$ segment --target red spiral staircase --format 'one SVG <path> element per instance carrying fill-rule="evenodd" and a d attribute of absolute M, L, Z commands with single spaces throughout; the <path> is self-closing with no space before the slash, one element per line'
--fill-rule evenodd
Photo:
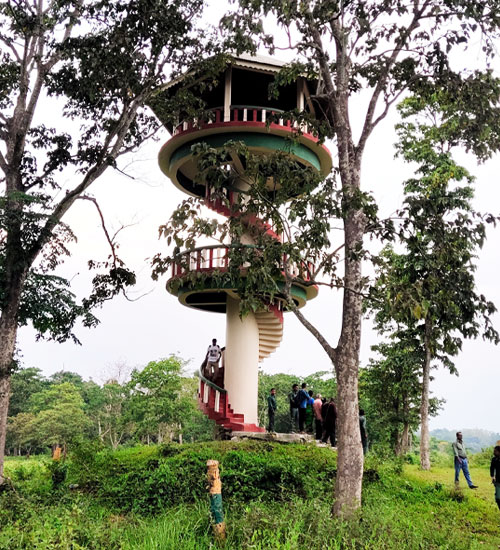
<path fill-rule="evenodd" d="M 203 364 L 199 371 L 200 383 L 198 398 L 200 409 L 211 419 L 224 428 L 234 431 L 264 432 L 265 429 L 253 423 L 246 423 L 243 414 L 235 413 L 230 404 L 228 393 L 223 386 L 223 375 L 213 382 L 203 375 Z M 269 309 L 256 312 L 255 316 L 257 323 L 259 335 L 259 363 L 276 350 L 282 340 L 283 332 L 283 314 L 280 303 L 270 305 Z M 231 207 L 234 203 L 234 191 L 229 191 L 225 200 L 221 197 L 211 196 L 207 186 L 207 194 L 205 198 L 205 203 L 207 207 L 220 214 L 227 217 L 235 214 Z M 251 223 L 275 238 L 279 239 L 278 235 L 273 231 L 270 225 L 260 220 L 250 220 Z M 226 247 L 223 257 L 215 255 L 215 262 L 219 264 L 218 270 L 227 269 L 228 252 Z M 214 263 L 214 253 L 209 254 L 209 263 Z M 209 265 L 205 269 L 212 269 L 216 266 Z M 223 374 L 225 366 L 222 370 Z"/>

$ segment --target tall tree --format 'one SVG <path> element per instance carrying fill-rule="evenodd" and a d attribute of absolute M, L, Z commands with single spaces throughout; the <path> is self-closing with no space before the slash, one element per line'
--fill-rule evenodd
<path fill-rule="evenodd" d="M 184 66 L 186 61 L 201 58 L 202 43 L 209 41 L 196 32 L 196 20 L 203 8 L 203 0 L 137 0 L 131 1 L 105 0 L 81 1 L 34 0 L 30 3 L 4 0 L 0 4 L 0 42 L 1 46 L 0 85 L 0 169 L 3 174 L 0 210 L 0 484 L 2 480 L 10 375 L 15 367 L 14 356 L 18 326 L 30 322 L 39 333 L 61 341 L 74 336 L 71 331 L 76 319 L 82 318 L 84 325 L 93 326 L 97 321 L 89 310 L 91 306 L 110 298 L 135 280 L 134 275 L 123 266 L 113 246 L 109 260 L 100 265 L 109 271 L 94 278 L 95 289 L 90 299 L 79 305 L 68 287 L 68 282 L 52 273 L 68 252 L 68 243 L 75 238 L 62 219 L 78 198 L 93 199 L 84 193 L 109 168 L 116 168 L 119 157 L 135 148 L 158 129 L 156 119 L 143 107 L 166 74 Z"/>
<path fill-rule="evenodd" d="M 316 130 L 324 137 L 332 138 L 340 187 L 324 185 L 319 195 L 323 200 L 340 203 L 323 209 L 321 214 L 332 217 L 336 212 L 343 222 L 343 272 L 335 281 L 343 290 L 342 327 L 334 346 L 295 309 L 296 316 L 319 341 L 334 364 L 338 386 L 338 470 L 335 485 L 334 514 L 348 516 L 360 505 L 363 463 L 358 421 L 358 375 L 363 295 L 367 282 L 362 273 L 362 261 L 366 256 L 363 243 L 366 232 L 373 230 L 373 220 L 370 215 L 377 211 L 361 190 L 363 156 L 373 131 L 385 118 L 393 105 L 407 93 L 425 84 L 428 88 L 451 81 L 458 87 L 468 76 L 451 70 L 450 58 L 467 49 L 468 42 L 481 34 L 483 56 L 489 60 L 494 52 L 493 40 L 499 35 L 500 7 L 497 1 L 428 0 L 344 1 L 333 0 L 290 2 L 279 0 L 240 0 L 234 12 L 223 19 L 223 26 L 232 37 L 235 51 L 256 50 L 261 43 L 273 53 L 276 47 L 291 49 L 297 56 L 296 61 L 282 71 L 280 82 L 288 82 L 301 74 L 317 79 L 318 84 L 312 100 L 321 123 Z M 292 257 L 300 258 L 313 248 L 330 249 L 322 258 L 331 264 L 341 250 L 330 244 L 319 210 L 296 201 L 290 224 L 309 224 L 310 235 L 315 241 L 296 239 L 295 256 L 286 244 Z M 474 119 L 482 129 L 488 124 L 492 131 L 485 138 L 491 142 L 498 141 L 498 135 L 490 121 L 493 106 L 498 104 L 498 95 L 489 93 L 481 97 L 474 95 L 481 105 Z M 269 250 L 253 257 L 254 266 L 261 267 L 267 261 L 267 274 L 279 255 L 276 244 L 269 239 L 265 244 Z M 262 17 L 273 16 L 286 35 L 285 45 L 276 43 L 277 32 L 267 33 Z M 470 101 L 460 105 L 459 123 L 466 124 L 466 113 L 476 106 Z M 212 225 L 198 223 L 199 234 L 211 235 Z M 265 213 L 264 196 L 254 213 Z M 250 261 L 251 251 L 240 252 L 240 259 Z M 255 284 L 256 294 L 262 277 L 251 275 Z M 316 228 L 309 216 L 318 215 Z M 289 175 L 292 180 L 297 175 L 290 169 Z M 282 271 L 275 264 L 274 275 Z M 274 219 L 267 207 L 268 217 L 263 219 Z M 361 124 L 353 124 L 354 115 Z M 287 179 L 281 178 L 279 183 L 284 185 Z M 305 118 L 302 112 L 298 117 L 301 121 Z"/>
<path fill-rule="evenodd" d="M 402 221 L 398 234 L 405 251 L 397 253 L 388 247 L 381 256 L 378 266 L 378 279 L 371 296 L 375 299 L 376 321 L 381 331 L 400 330 L 401 326 L 417 335 L 422 346 L 421 433 L 420 459 L 422 469 L 430 469 L 429 400 L 430 371 L 433 361 L 439 361 L 454 374 L 456 370 L 452 359 L 461 350 L 462 338 L 474 338 L 480 336 L 497 344 L 500 337 L 491 324 L 490 316 L 497 308 L 481 294 L 477 293 L 475 286 L 475 258 L 485 239 L 486 224 L 496 222 L 495 216 L 476 213 L 471 205 L 473 177 L 452 159 L 453 146 L 463 144 L 473 151 L 479 159 L 490 156 L 491 150 L 487 136 L 489 130 L 486 124 L 478 131 L 475 121 L 462 122 L 457 128 L 456 106 L 468 96 L 471 101 L 489 79 L 475 74 L 450 98 L 449 90 L 435 89 L 432 93 L 406 99 L 400 109 L 405 121 L 399 127 L 400 138 L 399 152 L 407 162 L 418 163 L 415 177 L 406 182 L 404 206 L 400 213 Z M 483 92 L 498 94 L 498 84 L 492 82 Z"/>

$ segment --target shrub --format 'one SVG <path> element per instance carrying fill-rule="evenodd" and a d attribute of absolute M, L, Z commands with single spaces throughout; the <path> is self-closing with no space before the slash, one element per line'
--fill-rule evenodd
<path fill-rule="evenodd" d="M 100 499 L 113 502 L 116 509 L 125 511 L 132 510 L 141 513 L 156 512 L 166 506 L 194 501 L 206 495 L 206 463 L 209 458 L 220 461 L 224 498 L 243 502 L 255 499 L 266 501 L 287 500 L 294 496 L 313 498 L 331 490 L 331 481 L 336 472 L 336 455 L 331 449 L 305 445 L 286 445 L 258 441 L 234 442 L 228 441 L 178 445 L 171 445 L 130 448 L 113 452 L 105 450 L 87 455 L 80 450 L 69 463 L 68 483 L 77 483 L 82 490 L 93 494 Z"/>

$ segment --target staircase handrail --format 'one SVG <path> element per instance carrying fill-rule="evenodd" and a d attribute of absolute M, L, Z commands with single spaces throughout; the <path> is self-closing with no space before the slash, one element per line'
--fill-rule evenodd
<path fill-rule="evenodd" d="M 221 393 L 227 393 L 227 390 L 218 386 L 210 380 L 204 376 L 202 371 L 203 367 L 203 365 L 201 365 L 197 373 L 198 377 L 207 385 L 212 388 Z"/>

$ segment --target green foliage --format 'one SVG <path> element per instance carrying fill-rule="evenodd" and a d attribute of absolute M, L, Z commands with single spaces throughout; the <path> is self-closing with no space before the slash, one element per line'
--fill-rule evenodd
<path fill-rule="evenodd" d="M 206 461 L 213 458 L 220 461 L 225 498 L 237 501 L 253 499 L 274 500 L 288 500 L 294 495 L 311 498 L 319 495 L 335 473 L 336 461 L 332 450 L 301 445 L 286 445 L 257 442 L 212 442 L 212 443 L 133 448 L 114 452 L 104 451 L 71 461 L 68 479 L 104 501 L 112 499 L 118 510 L 133 510 L 137 512 L 156 512 L 164 507 L 201 498 L 206 494 Z"/>
<path fill-rule="evenodd" d="M 10 415 L 7 436 L 7 447 L 11 452 L 24 453 L 43 452 L 50 445 L 96 440 L 115 449 L 122 444 L 133 444 L 139 441 L 153 441 L 182 438 L 186 441 L 196 441 L 212 439 L 213 423 L 198 410 L 197 402 L 198 382 L 196 378 L 183 377 L 181 370 L 185 362 L 174 355 L 162 360 L 150 362 L 143 370 L 135 369 L 130 381 L 122 384 L 115 380 L 110 380 L 101 387 L 93 381 L 84 381 L 79 374 L 66 371 L 55 373 L 48 379 L 43 378 L 37 369 L 22 369 L 13 374 L 12 401 L 16 414 Z"/>
<path fill-rule="evenodd" d="M 487 468 L 475 468 L 473 474 L 479 485 L 480 494 L 453 488 L 453 467 L 433 468 L 432 472 L 423 472 L 412 466 L 399 471 L 391 461 L 378 460 L 379 481 L 365 484 L 363 492 L 364 511 L 348 523 L 331 517 L 331 482 L 323 482 L 320 492 L 310 499 L 291 494 L 286 500 L 263 498 L 260 492 L 242 499 L 226 497 L 224 478 L 223 488 L 228 536 L 227 546 L 233 550 L 255 549 L 292 550 L 306 547 L 315 550 L 412 550 L 418 548 L 460 550 L 496 549 L 498 542 L 498 512 L 487 484 L 489 476 Z M 197 550 L 214 546 L 207 495 L 171 506 L 161 507 L 156 515 L 120 513 L 113 498 L 96 500 L 94 492 L 60 490 L 55 499 L 48 484 L 45 494 L 35 488 L 43 483 L 41 472 L 50 480 L 50 473 L 38 460 L 7 461 L 7 473 L 15 482 L 16 490 L 0 493 L 0 550 L 31 550 L 35 548 L 57 550 L 137 550 L 170 549 Z M 131 469 L 139 462 L 148 469 L 149 460 L 159 456 L 157 449 L 146 448 L 119 452 L 121 467 Z M 249 447 L 239 446 L 240 457 L 254 453 Z M 20 471 L 21 463 L 24 468 L 23 480 L 14 476 L 12 471 Z M 165 447 L 163 453 L 178 456 L 173 447 Z M 296 452 L 293 447 L 284 446 L 294 459 Z M 303 453 L 302 458 L 306 461 L 318 459 Z"/>

